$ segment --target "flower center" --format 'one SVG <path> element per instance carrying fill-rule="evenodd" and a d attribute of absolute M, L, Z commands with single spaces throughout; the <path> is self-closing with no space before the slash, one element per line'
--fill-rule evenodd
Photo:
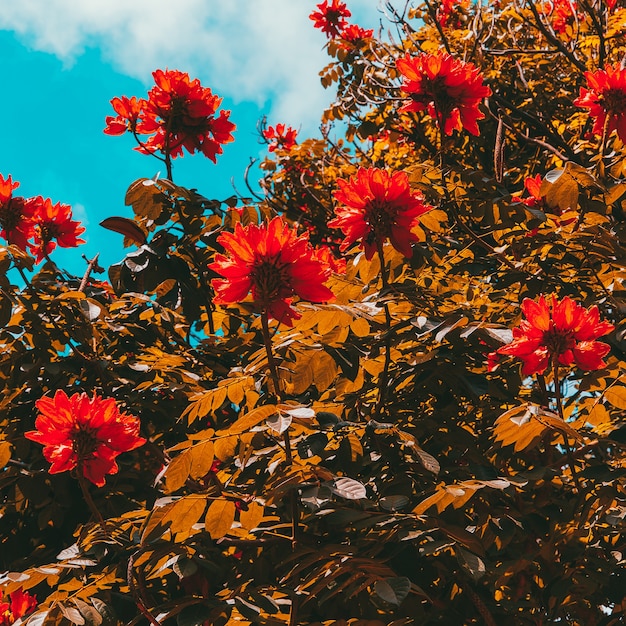
<path fill-rule="evenodd" d="M 284 267 L 279 266 L 274 258 L 257 263 L 251 273 L 253 285 L 252 294 L 256 302 L 265 306 L 278 300 L 285 296 L 284 292 L 289 290 L 289 279 Z"/>
<path fill-rule="evenodd" d="M 10 233 L 18 228 L 23 217 L 23 198 L 11 198 L 1 206 L 0 215 L 0 226 L 4 229 L 6 233 Z"/>
<path fill-rule="evenodd" d="M 542 342 L 547 348 L 550 353 L 553 357 L 557 357 L 575 346 L 576 342 L 572 331 L 563 331 L 553 327 L 543 333 Z"/>
<path fill-rule="evenodd" d="M 368 204 L 366 208 L 366 220 L 371 229 L 367 236 L 367 240 L 370 244 L 376 241 L 382 241 L 390 237 L 395 216 L 395 211 L 392 210 L 388 202 L 376 199 L 372 199 Z"/>
<path fill-rule="evenodd" d="M 626 112 L 626 90 L 622 89 L 608 88 L 602 95 L 602 107 L 608 112 L 614 115 L 620 115 Z"/>
<path fill-rule="evenodd" d="M 98 446 L 98 440 L 93 429 L 82 427 L 73 432 L 72 443 L 73 450 L 77 456 L 78 464 L 92 457 Z"/>
<path fill-rule="evenodd" d="M 42 242 L 46 243 L 51 241 L 52 239 L 57 238 L 63 233 L 57 224 L 53 222 L 44 222 L 38 224 L 39 230 L 39 234 Z"/>

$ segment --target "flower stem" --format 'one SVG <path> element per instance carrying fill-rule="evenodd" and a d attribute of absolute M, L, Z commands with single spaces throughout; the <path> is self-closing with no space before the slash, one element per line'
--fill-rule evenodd
<path fill-rule="evenodd" d="M 553 375 L 555 392 L 555 396 L 557 407 L 557 411 L 560 418 L 565 421 L 562 403 L 559 374 L 559 366 L 557 358 L 556 356 L 553 360 Z M 576 470 L 575 463 L 568 438 L 565 432 L 562 432 L 563 439 L 569 466 L 578 492 L 582 491 L 579 477 Z"/>
<path fill-rule="evenodd" d="M 281 402 L 284 398 L 281 390 L 277 364 L 274 358 L 272 347 L 272 342 L 269 327 L 268 316 L 267 311 L 263 311 L 261 315 L 262 331 L 267 357 L 275 395 Z M 283 439 L 285 448 L 286 460 L 290 466 L 292 463 L 292 454 L 289 429 L 283 432 Z"/>
<path fill-rule="evenodd" d="M 388 386 L 389 370 L 391 359 L 391 325 L 392 319 L 388 303 L 384 302 L 384 307 L 386 323 L 386 333 L 384 341 L 384 345 L 385 353 L 383 370 L 379 378 L 378 393 L 378 400 L 374 412 L 375 417 L 379 416 L 382 410 L 385 401 L 386 391 Z M 378 255 L 380 260 L 381 270 L 382 290 L 386 291 L 389 286 L 387 271 L 385 264 L 382 242 L 378 241 Z"/>
<path fill-rule="evenodd" d="M 103 517 L 96 505 L 89 491 L 88 485 L 86 484 L 86 480 L 82 472 L 82 468 L 79 464 L 76 474 L 83 496 L 91 512 L 103 529 L 105 529 L 105 522 Z"/>

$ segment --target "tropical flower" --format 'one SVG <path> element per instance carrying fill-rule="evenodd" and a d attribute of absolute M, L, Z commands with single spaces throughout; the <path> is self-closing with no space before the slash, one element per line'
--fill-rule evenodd
<path fill-rule="evenodd" d="M 33 244 L 30 244 L 30 248 L 38 263 L 58 245 L 66 248 L 75 247 L 86 242 L 78 237 L 86 230 L 78 221 L 72 220 L 71 207 L 60 203 L 53 204 L 50 199 L 45 199 L 39 196 L 30 200 L 33 204 L 33 221 L 34 225 Z"/>
<path fill-rule="evenodd" d="M 610 346 L 594 340 L 614 330 L 614 326 L 606 321 L 600 321 L 598 309 L 595 305 L 587 309 L 566 296 L 561 301 L 551 296 L 547 301 L 542 294 L 537 301 L 527 298 L 522 302 L 521 309 L 526 319 L 522 320 L 519 327 L 513 329 L 513 341 L 497 350 L 499 354 L 511 355 L 521 358 L 523 362 L 522 374 L 526 375 L 541 374 L 551 365 L 555 363 L 567 366 L 575 365 L 581 369 L 587 371 L 600 369 L 606 365 L 602 358 L 610 352 Z"/>
<path fill-rule="evenodd" d="M 579 97 L 573 102 L 576 106 L 589 109 L 589 113 L 595 120 L 592 132 L 603 137 L 605 132 L 607 137 L 615 128 L 621 141 L 626 143 L 626 68 L 621 68 L 619 64 L 607 66 L 594 72 L 586 72 L 585 76 L 587 80 L 588 88 L 581 87 Z"/>
<path fill-rule="evenodd" d="M 339 189 L 335 191 L 334 198 L 340 204 L 335 209 L 336 218 L 328 222 L 328 227 L 341 229 L 346 237 L 341 246 L 342 252 L 358 241 L 364 248 L 368 261 L 388 238 L 392 245 L 406 257 L 410 258 L 412 254 L 411 243 L 419 239 L 411 230 L 418 222 L 418 217 L 433 208 L 426 204 L 421 193 L 411 190 L 407 174 L 401 170 L 390 174 L 385 170 L 374 168 L 360 168 L 355 177 L 348 180 L 338 179 Z"/>
<path fill-rule="evenodd" d="M 161 153 L 172 158 L 183 156 L 183 148 L 192 154 L 197 150 L 216 163 L 216 155 L 223 153 L 221 145 L 233 141 L 232 132 L 236 127 L 229 119 L 230 111 L 222 110 L 216 115 L 222 100 L 208 88 L 203 87 L 198 79 L 191 80 L 188 74 L 177 70 L 159 70 L 153 72 L 155 86 L 149 91 L 147 99 L 121 97 L 112 99 L 111 103 L 118 116 L 107 116 L 105 133 L 115 135 L 131 132 L 137 135 L 151 135 L 135 149 L 145 154 Z"/>
<path fill-rule="evenodd" d="M 340 35 L 341 31 L 347 24 L 346 18 L 351 16 L 351 12 L 348 9 L 345 3 L 340 0 L 331 0 L 330 5 L 328 0 L 325 0 L 317 6 L 318 11 L 314 11 L 310 14 L 309 18 L 314 21 L 314 27 L 322 30 L 330 40 Z"/>
<path fill-rule="evenodd" d="M 0 594 L 0 626 L 11 626 L 18 619 L 25 616 L 35 608 L 37 604 L 36 596 L 31 596 L 28 592 L 18 589 L 7 596 L 6 601 L 2 601 L 2 597 Z"/>
<path fill-rule="evenodd" d="M 141 128 L 137 128 L 141 113 L 146 104 L 146 100 L 142 99 L 138 99 L 134 96 L 130 98 L 123 96 L 120 98 L 116 97 L 111 100 L 112 107 L 118 115 L 116 116 L 107 116 L 106 119 L 107 126 L 104 131 L 106 134 L 115 135 L 120 135 L 126 132 L 141 132 Z"/>
<path fill-rule="evenodd" d="M 568 27 L 570 28 L 575 24 L 577 19 L 579 20 L 585 17 L 580 14 L 576 14 L 577 8 L 577 4 L 575 0 L 553 0 L 555 1 L 545 3 L 543 8 L 544 12 L 548 15 L 553 29 L 557 34 L 566 34 Z"/>
<path fill-rule="evenodd" d="M 103 486 L 105 482 L 105 474 L 117 474 L 118 468 L 115 458 L 123 452 L 132 450 L 144 444 L 146 440 L 139 436 L 140 422 L 138 418 L 125 413 L 121 413 L 114 399 L 105 399 L 95 394 L 91 397 L 84 393 L 76 393 L 69 398 L 63 390 L 58 390 L 53 398 L 43 397 L 35 403 L 40 412 L 35 421 L 36 430 L 25 433 L 26 438 L 44 445 L 43 456 L 52 464 L 49 470 L 51 474 L 77 469 L 80 474 L 97 486 Z"/>
<path fill-rule="evenodd" d="M 222 244 L 227 254 L 217 254 L 214 262 L 208 266 L 223 277 L 211 281 L 216 293 L 215 303 L 228 304 L 241 302 L 251 293 L 253 302 L 256 309 L 289 326 L 301 316 L 290 306 L 293 295 L 310 302 L 327 302 L 334 299 L 332 291 L 324 285 L 331 273 L 331 268 L 326 258 L 311 246 L 306 234 L 300 235 L 280 218 L 280 216 L 260 225 L 250 224 L 244 227 L 238 222 L 233 233 L 222 233 L 217 240 Z"/>
<path fill-rule="evenodd" d="M 412 99 L 399 110 L 419 112 L 427 110 L 430 116 L 435 119 L 446 135 L 451 135 L 455 129 L 460 131 L 464 128 L 473 135 L 479 135 L 477 120 L 482 119 L 486 116 L 479 110 L 479 105 L 483 99 L 491 94 L 491 89 L 483 84 L 483 80 L 478 68 L 471 63 L 460 61 L 447 54 L 424 54 L 414 57 L 408 55 L 397 60 L 397 68 L 405 79 L 402 89 Z"/>
<path fill-rule="evenodd" d="M 0 235 L 10 244 L 14 244 L 26 252 L 28 245 L 28 240 L 34 235 L 33 222 L 34 206 L 32 202 L 20 196 L 13 196 L 13 191 L 19 186 L 19 182 L 13 182 L 11 176 L 6 179 L 0 174 Z"/>
<path fill-rule="evenodd" d="M 364 29 L 358 25 L 354 24 L 347 24 L 341 31 L 339 36 L 344 40 L 353 43 L 366 39 L 373 37 L 373 29 Z"/>
<path fill-rule="evenodd" d="M 545 197 L 541 195 L 541 187 L 543 181 L 541 175 L 538 174 L 534 177 L 527 177 L 524 182 L 524 186 L 529 195 L 519 199 L 522 203 L 532 209 L 537 209 L 546 213 L 559 216 L 567 212 L 571 212 L 575 207 L 570 207 L 563 209 L 556 207 L 552 207 L 547 204 Z M 562 227 L 577 221 L 577 216 L 573 215 L 570 217 L 562 220 L 555 217 L 554 222 L 557 227 Z M 536 234 L 537 228 L 527 234 Z"/>
<path fill-rule="evenodd" d="M 268 148 L 269 152 L 274 152 L 278 147 L 288 151 L 292 149 L 297 144 L 296 139 L 297 131 L 289 126 L 286 127 L 284 123 L 280 123 L 275 126 L 277 127 L 270 126 L 262 132 L 263 137 L 267 140 L 269 144 Z"/>
<path fill-rule="evenodd" d="M 459 28 L 461 24 L 460 16 L 462 16 L 462 12 L 469 8 L 469 0 L 442 0 L 439 4 L 436 14 L 438 23 L 443 27 L 450 26 L 454 28 Z"/>

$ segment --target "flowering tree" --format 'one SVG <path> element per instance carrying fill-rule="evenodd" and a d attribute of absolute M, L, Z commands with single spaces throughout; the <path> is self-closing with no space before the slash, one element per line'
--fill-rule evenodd
<path fill-rule="evenodd" d="M 135 180 L 125 196 L 133 217 L 109 217 L 101 225 L 123 235 L 131 251 L 99 281 L 97 259 L 90 260 L 83 277 L 68 276 L 54 265 L 54 246 L 77 247 L 83 230 L 64 204 L 14 195 L 19 185 L 5 172 L 0 179 L 0 263 L 1 416 L 0 421 L 0 623 L 202 625 L 561 624 L 618 625 L 626 620 L 624 557 L 626 408 L 624 211 L 626 207 L 626 8 L 620 0 L 584 2 L 417 3 L 399 11 L 388 5 L 385 38 L 352 22 L 346 3 L 327 0 L 311 8 L 312 27 L 319 29 L 331 60 L 320 79 L 337 97 L 324 113 L 322 138 L 304 138 L 280 121 L 259 126 L 268 147 L 259 197 L 213 200 L 175 184 L 174 159 L 197 152 L 215 162 L 235 129 L 218 96 L 180 70 L 157 70 L 147 98 L 116 96 L 105 133 L 132 136 L 138 150 L 165 163 L 168 178 Z"/>

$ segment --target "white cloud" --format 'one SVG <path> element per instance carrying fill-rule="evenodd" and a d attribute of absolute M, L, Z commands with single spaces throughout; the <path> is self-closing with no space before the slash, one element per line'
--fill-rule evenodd
<path fill-rule="evenodd" d="M 236 102 L 252 101 L 262 106 L 271 100 L 270 122 L 281 121 L 310 130 L 316 126 L 322 109 L 332 96 L 320 86 L 318 72 L 329 61 L 323 49 L 325 39 L 308 18 L 318 0 L 130 0 L 21 0 L 0 3 L 0 28 L 17 32 L 25 43 L 35 49 L 53 54 L 69 65 L 88 47 L 98 47 L 116 69 L 149 85 L 153 69 L 166 67 L 180 69 L 199 79 L 217 93 L 228 96 Z M 349 0 L 348 5 L 354 14 L 354 20 L 364 27 L 376 28 L 379 22 L 378 0 Z"/>

